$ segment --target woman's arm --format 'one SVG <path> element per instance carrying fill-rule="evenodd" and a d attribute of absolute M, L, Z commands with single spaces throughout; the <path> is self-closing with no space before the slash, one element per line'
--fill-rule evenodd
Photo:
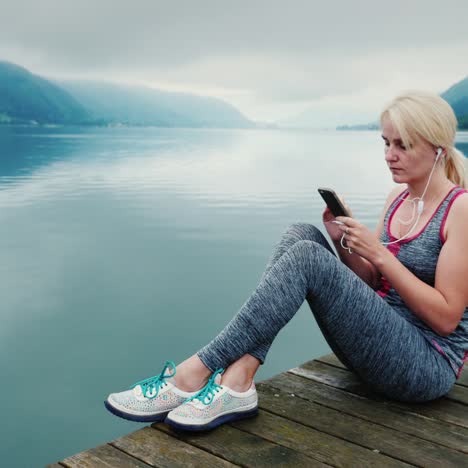
<path fill-rule="evenodd" d="M 348 250 L 342 248 L 340 240 L 343 233 L 337 226 L 330 222 L 335 219 L 327 207 L 324 212 L 323 217 L 324 224 L 333 242 L 337 252 L 342 262 L 346 265 L 373 289 L 377 289 L 381 275 L 377 268 L 369 261 L 363 257 L 355 253 L 350 255 Z M 378 239 L 383 231 L 385 215 L 391 203 L 402 191 L 401 186 L 397 186 L 392 190 L 388 196 L 377 225 L 375 234 Z M 343 204 L 351 214 L 351 211 L 342 199 Z"/>
<path fill-rule="evenodd" d="M 344 222 L 339 228 L 341 232 L 349 231 L 346 235 L 346 244 L 357 254 L 371 263 L 389 281 L 411 311 L 437 333 L 443 336 L 447 336 L 454 331 L 460 321 L 468 302 L 468 234 L 468 194 L 463 194 L 454 201 L 446 221 L 447 231 L 446 240 L 439 255 L 436 270 L 435 285 L 432 287 L 423 282 L 410 271 L 388 250 L 379 242 L 379 238 L 355 219 L 346 217 L 337 217 L 337 220 Z"/>
<path fill-rule="evenodd" d="M 413 313 L 440 335 L 446 336 L 453 332 L 460 321 L 468 302 L 468 193 L 460 196 L 454 201 L 446 221 L 447 231 L 446 239 L 439 256 L 436 271 L 435 286 L 431 287 L 419 279 L 405 267 L 386 249 L 380 249 L 374 261 L 377 268 L 389 281 Z"/>

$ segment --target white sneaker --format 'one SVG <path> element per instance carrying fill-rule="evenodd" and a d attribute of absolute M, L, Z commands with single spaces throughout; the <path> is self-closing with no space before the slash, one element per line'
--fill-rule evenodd
<path fill-rule="evenodd" d="M 211 377 L 206 386 L 195 395 L 190 398 L 184 403 L 173 410 L 166 417 L 165 422 L 173 428 L 192 431 L 202 431 L 212 429 L 224 423 L 236 420 L 252 417 L 258 415 L 258 396 L 253 382 L 249 390 L 242 392 L 237 392 L 225 386 L 219 384 L 223 369 L 218 369 Z"/>
<path fill-rule="evenodd" d="M 186 392 L 182 391 L 175 386 L 173 382 L 173 378 L 176 372 L 176 365 L 171 361 L 167 361 L 159 375 L 140 381 L 133 385 L 130 390 L 110 394 L 104 403 L 107 409 L 115 415 L 130 420 L 140 422 L 152 422 L 163 421 L 169 412 L 180 405 L 189 398 L 197 394 L 197 392 Z"/>

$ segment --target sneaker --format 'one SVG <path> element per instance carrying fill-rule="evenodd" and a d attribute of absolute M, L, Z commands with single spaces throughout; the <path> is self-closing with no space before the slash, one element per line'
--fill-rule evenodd
<path fill-rule="evenodd" d="M 221 375 L 224 369 L 219 369 L 212 375 L 204 388 L 168 414 L 165 420 L 167 424 L 176 429 L 192 431 L 203 431 L 212 429 L 224 423 L 236 420 L 252 417 L 258 415 L 258 398 L 254 383 L 247 392 L 237 392 L 224 385 L 220 385 Z"/>
<path fill-rule="evenodd" d="M 175 386 L 173 382 L 173 378 L 176 373 L 176 365 L 171 361 L 167 361 L 159 375 L 143 380 L 134 384 L 129 390 L 118 393 L 114 393 L 110 394 L 104 403 L 107 409 L 115 415 L 128 420 L 140 422 L 154 422 L 163 421 L 169 412 L 180 405 L 189 398 L 197 394 L 197 392 L 186 392 L 182 391 Z"/>

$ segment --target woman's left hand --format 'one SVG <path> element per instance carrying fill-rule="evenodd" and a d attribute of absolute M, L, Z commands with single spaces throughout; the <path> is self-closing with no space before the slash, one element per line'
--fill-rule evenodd
<path fill-rule="evenodd" d="M 356 219 L 348 217 L 337 217 L 336 220 L 344 224 L 339 224 L 340 229 L 344 235 L 343 244 L 353 252 L 361 256 L 369 261 L 373 264 L 377 264 L 379 258 L 385 248 L 379 241 L 376 235 L 372 232 L 364 225 L 358 222 Z"/>

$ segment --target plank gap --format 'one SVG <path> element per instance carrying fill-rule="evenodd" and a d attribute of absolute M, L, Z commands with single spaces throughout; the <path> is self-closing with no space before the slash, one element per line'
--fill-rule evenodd
<path fill-rule="evenodd" d="M 225 457 L 221 454 L 218 454 L 209 449 L 209 447 L 205 447 L 190 442 L 186 442 L 190 445 L 202 451 L 207 453 L 212 456 L 215 457 L 239 467 L 245 468 L 247 465 L 236 463 Z M 172 432 L 166 428 L 164 429 L 153 423 L 151 426 L 152 429 L 163 433 L 179 441 L 185 442 L 183 439 L 177 436 L 176 432 Z"/>
<path fill-rule="evenodd" d="M 112 445 L 125 452 L 154 466 L 158 465 L 183 466 L 193 466 L 194 459 L 201 465 L 216 467 L 231 468 L 237 466 L 230 463 L 215 455 L 177 438 L 166 432 L 156 430 L 156 428 L 151 426 L 146 427 L 112 441 Z"/>
<path fill-rule="evenodd" d="M 300 466 L 323 467 L 324 463 L 293 449 L 269 441 L 251 433 L 242 431 L 228 424 L 222 425 L 213 431 L 196 433 L 192 432 L 175 431 L 165 424 L 158 424 L 153 427 L 189 444 L 207 451 L 229 462 L 242 466 L 250 466 L 270 468 L 281 461 L 282 466 Z"/>
<path fill-rule="evenodd" d="M 319 432 L 338 441 L 342 441 L 347 443 L 361 448 L 369 453 L 369 455 L 374 455 L 387 457 L 397 461 L 402 462 L 406 466 L 418 466 L 404 459 L 391 454 L 387 453 L 383 450 L 373 449 L 361 443 L 351 440 L 339 435 L 320 429 L 297 420 L 288 418 L 273 411 L 263 406 L 260 411 L 263 411 L 272 415 L 303 427 L 304 428 Z M 281 443 L 275 440 L 270 439 L 263 436 L 259 436 L 276 444 L 281 445 Z M 244 429 L 234 426 L 241 430 Z M 249 432 L 247 429 L 244 431 Z M 383 426 L 387 429 L 387 427 Z"/>
<path fill-rule="evenodd" d="M 158 468 L 157 465 L 151 464 L 147 462 L 143 459 L 138 456 L 127 451 L 115 445 L 113 441 L 109 442 L 108 441 L 108 445 L 121 452 L 133 458 L 134 458 L 148 466 L 154 468 Z"/>
<path fill-rule="evenodd" d="M 260 435 L 251 431 L 247 428 L 240 427 L 231 423 L 228 424 L 228 425 L 238 430 L 248 434 L 252 434 L 265 440 L 276 445 L 281 446 L 289 450 L 294 450 L 300 452 L 299 450 L 296 450 L 272 438 L 270 438 L 264 435 Z M 258 411 L 260 413 L 263 411 L 272 415 L 302 426 L 310 429 L 310 427 L 301 423 L 287 418 L 283 418 L 283 417 L 275 413 L 271 412 L 264 408 Z M 321 460 L 310 455 L 305 454 L 306 456 L 322 463 L 324 467 L 325 466 L 330 467 L 336 466 L 328 464 Z M 315 430 L 315 428 L 311 428 Z M 336 439 L 340 440 L 339 438 Z"/>

